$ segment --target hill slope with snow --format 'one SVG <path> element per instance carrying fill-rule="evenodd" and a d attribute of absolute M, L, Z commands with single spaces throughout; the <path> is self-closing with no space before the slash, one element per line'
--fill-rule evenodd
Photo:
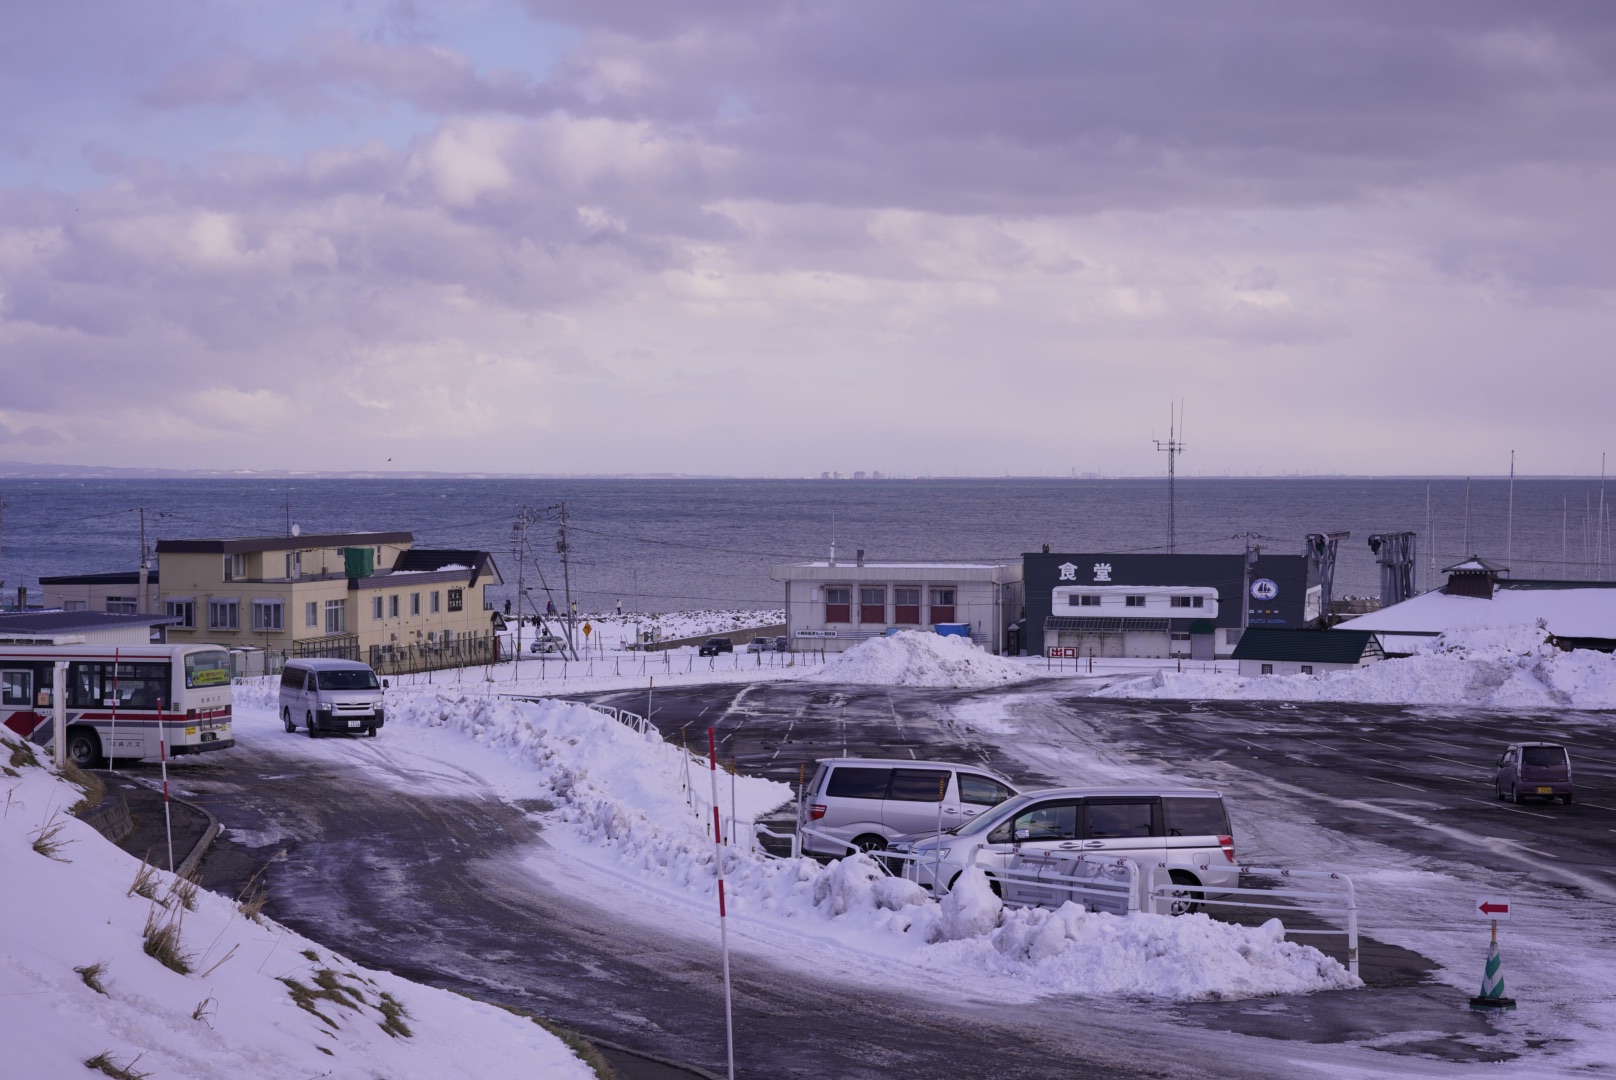
<path fill-rule="evenodd" d="M 142 882 L 142 865 L 66 812 L 82 795 L 8 732 L 0 728 L 0 780 L 4 809 L 0 824 L 0 996 L 7 1000 L 0 1044 L 8 1075 L 20 1077 L 86 1076 L 91 1062 L 167 1080 L 283 1080 L 288 1077 L 437 1077 L 541 1076 L 558 1080 L 587 1080 L 594 1075 L 559 1039 L 528 1019 L 384 972 L 368 970 L 223 896 L 192 888 L 166 872 L 150 871 Z"/>

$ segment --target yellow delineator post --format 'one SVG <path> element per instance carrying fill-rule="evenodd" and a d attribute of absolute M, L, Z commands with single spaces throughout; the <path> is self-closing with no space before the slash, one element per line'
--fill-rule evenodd
<path fill-rule="evenodd" d="M 1470 1008 L 1482 1011 L 1514 1009 L 1516 1005 L 1515 1000 L 1506 996 L 1497 936 L 1497 926 L 1500 919 L 1507 920 L 1511 914 L 1511 905 L 1507 900 L 1483 899 L 1477 903 L 1476 910 L 1481 916 L 1491 921 L 1491 940 L 1484 971 L 1484 976 L 1480 994 L 1470 999 Z"/>

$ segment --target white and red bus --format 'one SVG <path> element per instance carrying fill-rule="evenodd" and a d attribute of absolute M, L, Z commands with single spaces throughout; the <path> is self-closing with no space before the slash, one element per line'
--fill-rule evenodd
<path fill-rule="evenodd" d="M 231 667 L 227 650 L 215 645 L 161 645 L 0 646 L 0 723 L 40 746 L 49 743 L 54 735 L 53 686 L 55 663 L 66 662 L 66 757 L 83 768 L 110 758 L 133 760 L 158 757 L 162 740 L 169 755 L 190 754 L 233 747 Z"/>

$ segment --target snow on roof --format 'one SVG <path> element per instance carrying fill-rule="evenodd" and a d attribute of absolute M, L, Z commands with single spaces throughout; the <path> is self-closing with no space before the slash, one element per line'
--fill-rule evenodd
<path fill-rule="evenodd" d="M 1616 638 L 1616 588 L 1598 586 L 1543 588 L 1532 582 L 1500 582 L 1491 600 L 1432 591 L 1384 609 L 1340 623 L 1337 629 L 1412 634 L 1433 634 L 1453 630 L 1498 627 L 1544 621 L 1550 634 L 1563 638 Z"/>

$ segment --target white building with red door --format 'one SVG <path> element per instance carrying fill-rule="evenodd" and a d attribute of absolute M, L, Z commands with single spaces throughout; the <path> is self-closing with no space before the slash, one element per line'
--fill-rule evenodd
<path fill-rule="evenodd" d="M 894 629 L 932 631 L 964 626 L 975 643 L 996 654 L 1007 651 L 1007 629 L 1023 617 L 1022 566 L 1018 563 L 914 562 L 870 562 L 856 558 L 853 562 L 821 561 L 775 566 L 770 579 L 784 583 L 787 632 L 795 651 L 843 651 L 871 637 L 883 636 Z"/>

